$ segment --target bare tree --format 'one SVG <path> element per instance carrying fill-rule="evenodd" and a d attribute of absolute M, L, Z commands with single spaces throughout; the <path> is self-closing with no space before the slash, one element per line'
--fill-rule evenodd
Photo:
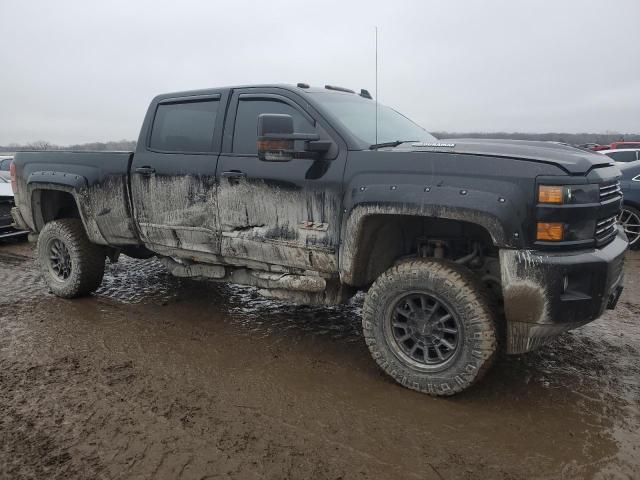
<path fill-rule="evenodd" d="M 26 145 L 26 149 L 31 150 L 50 150 L 54 149 L 54 147 L 51 143 L 44 140 L 39 140 L 30 143 Z"/>

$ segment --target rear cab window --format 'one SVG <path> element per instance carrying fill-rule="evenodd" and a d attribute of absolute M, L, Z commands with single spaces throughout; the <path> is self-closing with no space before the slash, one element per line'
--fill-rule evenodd
<path fill-rule="evenodd" d="M 214 131 L 218 115 L 220 102 L 219 98 L 207 98 L 209 99 L 196 100 L 176 101 L 161 103 L 157 107 L 150 136 L 149 149 L 164 152 L 182 152 L 186 153 L 203 152 L 212 152 Z"/>

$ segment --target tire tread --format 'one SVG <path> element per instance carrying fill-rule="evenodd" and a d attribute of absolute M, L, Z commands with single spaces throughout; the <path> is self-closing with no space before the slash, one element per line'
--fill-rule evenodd
<path fill-rule="evenodd" d="M 426 259 L 410 259 L 398 263 L 382 274 L 369 289 L 363 307 L 363 331 L 366 343 L 373 357 L 381 369 L 408 388 L 438 396 L 447 396 L 461 392 L 479 381 L 493 365 L 498 349 L 498 336 L 496 328 L 496 316 L 491 307 L 490 293 L 473 274 L 464 267 L 456 264 L 440 260 Z M 406 382 L 406 378 L 411 372 L 401 371 L 393 364 L 401 365 L 399 361 L 392 361 L 394 354 L 389 351 L 386 345 L 379 345 L 380 341 L 375 334 L 376 323 L 380 320 L 380 298 L 382 294 L 397 286 L 402 279 L 411 278 L 418 283 L 425 274 L 448 283 L 459 291 L 456 295 L 468 310 L 472 309 L 477 312 L 472 323 L 474 327 L 474 336 L 480 343 L 479 351 L 483 357 L 475 375 L 458 376 L 445 391 L 428 389 L 426 381 Z"/>
<path fill-rule="evenodd" d="M 87 236 L 81 220 L 77 218 L 66 218 L 47 223 L 38 236 L 37 249 L 37 257 L 40 269 L 46 282 L 53 293 L 58 296 L 65 298 L 72 298 L 86 295 L 94 291 L 101 285 L 104 273 L 105 257 L 104 247 L 90 242 Z M 51 237 L 55 237 L 65 240 L 66 245 L 75 261 L 73 267 L 77 271 L 70 277 L 71 281 L 67 283 L 61 283 L 52 278 L 46 263 L 48 254 L 45 250 L 46 244 Z"/>

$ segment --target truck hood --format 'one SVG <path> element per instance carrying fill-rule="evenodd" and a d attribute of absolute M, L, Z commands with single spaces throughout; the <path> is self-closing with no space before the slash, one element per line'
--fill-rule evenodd
<path fill-rule="evenodd" d="M 554 142 L 513 140 L 463 138 L 461 139 L 441 139 L 434 143 L 406 142 L 393 149 L 397 151 L 430 152 L 438 152 L 511 158 L 553 164 L 565 170 L 570 174 L 584 174 L 595 167 L 614 165 L 613 159 L 605 155 Z"/>

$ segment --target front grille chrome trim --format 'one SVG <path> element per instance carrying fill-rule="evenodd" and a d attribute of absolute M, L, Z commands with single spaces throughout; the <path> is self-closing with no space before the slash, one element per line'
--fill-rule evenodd
<path fill-rule="evenodd" d="M 619 180 L 614 182 L 608 184 L 600 185 L 599 190 L 600 201 L 607 200 L 620 196 L 621 198 L 622 192 Z"/>

